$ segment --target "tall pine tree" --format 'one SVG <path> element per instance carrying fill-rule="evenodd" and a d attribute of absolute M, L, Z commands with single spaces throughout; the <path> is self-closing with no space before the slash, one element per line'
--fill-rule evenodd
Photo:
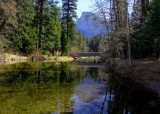
<path fill-rule="evenodd" d="M 34 45 L 35 47 L 36 35 L 35 28 L 33 26 L 33 22 L 35 14 L 34 8 L 33 5 L 33 0 L 17 0 L 17 8 L 18 12 L 17 16 L 18 20 L 18 27 L 16 31 L 14 41 L 13 39 L 14 45 L 14 47 L 18 50 L 16 51 L 22 52 L 28 54 L 32 53 L 33 52 L 35 48 Z"/>
<path fill-rule="evenodd" d="M 160 1 L 158 0 L 154 0 L 151 2 L 150 9 L 148 15 L 144 24 L 147 30 L 146 38 L 148 36 L 154 40 L 151 41 L 155 42 L 155 46 L 154 46 L 157 59 L 159 59 L 159 55 L 160 45 L 159 47 L 160 43 Z"/>
<path fill-rule="evenodd" d="M 45 10 L 44 15 L 44 22 L 45 28 L 44 26 L 43 32 L 44 38 L 42 40 L 42 44 L 43 44 L 42 48 L 44 53 L 53 53 L 54 55 L 54 52 L 60 51 L 61 47 L 61 40 L 60 42 L 61 34 L 61 27 L 60 22 L 58 18 L 60 14 L 60 9 L 52 2 L 50 2 L 49 5 L 49 7 Z"/>
<path fill-rule="evenodd" d="M 51 0 L 36 0 L 35 3 L 35 12 L 36 10 L 35 24 L 37 32 L 37 49 L 38 51 L 42 50 L 43 53 L 54 53 L 54 51 L 56 51 L 60 50 L 61 46 L 60 40 L 61 34 L 61 28 L 59 20 L 60 10 L 56 5 L 56 2 L 55 2 Z"/>
<path fill-rule="evenodd" d="M 75 22 L 74 20 L 77 16 L 76 12 L 77 6 L 77 0 L 62 0 L 62 17 L 61 21 L 63 34 L 61 39 L 62 45 L 62 53 L 68 53 L 65 51 L 67 51 L 69 47 L 69 43 L 70 44 L 74 43 L 76 36 Z"/>
<path fill-rule="evenodd" d="M 149 11 L 148 9 L 147 14 L 144 21 L 143 21 L 142 25 L 138 31 L 133 35 L 134 40 L 133 45 L 134 56 L 137 57 L 152 57 L 156 55 L 157 60 L 159 58 L 160 42 L 160 37 L 159 39 L 160 33 L 160 4 L 159 0 L 152 0 L 149 5 Z"/>

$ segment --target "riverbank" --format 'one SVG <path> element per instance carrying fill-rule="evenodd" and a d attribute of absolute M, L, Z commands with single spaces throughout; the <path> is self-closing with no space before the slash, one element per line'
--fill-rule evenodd
<path fill-rule="evenodd" d="M 120 76 L 124 78 L 128 78 L 128 79 L 140 84 L 157 92 L 160 94 L 160 61 L 154 61 L 138 60 L 134 60 L 133 64 L 135 64 L 131 67 L 129 67 L 128 62 L 125 60 L 115 59 L 111 59 L 107 61 L 108 69 L 116 73 Z"/>
<path fill-rule="evenodd" d="M 103 59 L 100 57 L 82 57 L 74 59 L 73 57 L 69 56 L 52 56 L 52 55 L 50 56 L 46 55 L 38 54 L 27 56 L 23 56 L 19 54 L 15 55 L 16 54 L 3 53 L 1 54 L 0 55 L 0 63 L 15 63 L 20 62 L 35 61 L 52 61 L 65 62 L 69 62 L 73 61 L 82 62 L 90 63 L 99 62 L 103 62 Z"/>
<path fill-rule="evenodd" d="M 69 56 L 44 56 L 46 60 L 44 61 L 52 61 L 65 62 L 69 62 L 75 60 L 71 57 Z"/>
<path fill-rule="evenodd" d="M 0 63 L 11 63 L 24 62 L 28 61 L 29 59 L 27 56 L 17 55 L 6 53 L 1 53 L 0 56 Z"/>
<path fill-rule="evenodd" d="M 34 61 L 52 61 L 65 62 L 69 62 L 74 60 L 72 57 L 68 56 L 48 56 L 44 55 L 36 56 L 25 56 L 18 54 L 17 55 L 13 54 L 6 53 L 2 53 L 1 55 L 0 53 L 0 63 L 4 63 L 9 64 L 21 62 Z"/>

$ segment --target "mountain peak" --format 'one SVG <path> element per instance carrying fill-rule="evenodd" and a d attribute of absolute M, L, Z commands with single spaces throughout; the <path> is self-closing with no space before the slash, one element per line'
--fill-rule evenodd
<path fill-rule="evenodd" d="M 88 38 L 92 38 L 97 35 L 103 35 L 107 34 L 106 31 L 106 29 L 104 28 L 106 28 L 102 17 L 97 14 L 90 12 L 83 12 L 80 18 L 77 18 L 76 22 L 76 26 L 77 30 L 81 32 L 84 36 Z"/>
<path fill-rule="evenodd" d="M 85 15 L 92 15 L 94 13 L 90 12 L 82 12 L 82 15 L 80 16 Z"/>

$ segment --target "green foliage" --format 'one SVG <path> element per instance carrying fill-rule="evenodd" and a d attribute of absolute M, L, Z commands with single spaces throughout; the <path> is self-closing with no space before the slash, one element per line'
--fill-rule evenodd
<path fill-rule="evenodd" d="M 133 38 L 133 48 L 132 46 L 133 51 L 133 55 L 136 57 L 148 57 L 155 56 L 155 54 L 158 59 L 159 57 L 159 52 L 160 48 L 159 44 L 160 40 L 159 38 L 160 34 L 160 8 L 159 10 L 160 5 L 159 0 L 153 0 L 150 5 L 149 11 L 146 18 L 139 31 L 134 34 L 132 40 Z"/>
<path fill-rule="evenodd" d="M 83 37 L 82 33 L 79 33 L 79 37 L 78 41 L 79 47 L 81 47 L 83 43 Z"/>
<path fill-rule="evenodd" d="M 90 49 L 90 51 L 96 52 L 100 51 L 99 48 L 99 47 L 102 42 L 100 41 L 104 38 L 103 37 L 98 35 L 99 36 L 96 36 L 91 40 L 89 45 Z"/>
<path fill-rule="evenodd" d="M 77 44 L 77 48 L 78 47 L 80 52 L 88 52 L 87 40 L 88 39 L 84 37 L 80 31 L 78 34 Z"/>
<path fill-rule="evenodd" d="M 69 46 L 68 46 L 69 45 L 66 38 L 65 33 L 62 31 L 62 35 L 61 35 L 61 45 L 62 47 L 61 47 L 61 50 L 62 50 L 62 55 L 67 55 L 68 53 Z M 63 30 L 63 29 L 62 29 Z"/>
<path fill-rule="evenodd" d="M 36 37 L 35 28 L 33 26 L 33 21 L 35 14 L 35 13 L 32 0 L 17 0 L 17 8 L 18 12 L 17 16 L 18 20 L 18 27 L 15 34 L 13 41 L 14 42 L 13 46 L 17 51 L 22 52 L 28 54 L 32 54 L 35 49 L 35 43 Z"/>
<path fill-rule="evenodd" d="M 61 50 L 61 39 L 60 41 L 61 35 L 61 27 L 60 22 L 58 16 L 59 18 L 60 13 L 60 9 L 56 6 L 56 2 L 48 1 L 49 0 L 45 0 L 43 1 L 39 0 L 35 2 L 35 8 L 36 14 L 35 18 L 34 23 L 36 27 L 37 35 L 37 49 L 41 49 L 42 53 L 45 54 L 49 55 L 53 54 L 57 51 Z M 43 11 L 40 11 L 41 10 Z"/>
<path fill-rule="evenodd" d="M 61 39 L 60 41 L 61 35 L 61 27 L 60 22 L 58 18 L 58 17 L 60 13 L 60 9 L 54 4 L 50 4 L 50 8 L 49 6 L 48 8 L 44 14 L 44 22 L 43 37 L 43 42 L 42 42 L 43 44 L 42 48 L 44 53 L 48 52 L 53 53 L 55 52 L 53 51 L 59 51 L 61 48 Z"/>
<path fill-rule="evenodd" d="M 76 39 L 77 41 L 76 37 L 77 39 L 76 35 L 76 31 L 74 19 L 75 18 L 77 17 L 76 11 L 77 7 L 77 0 L 62 0 L 62 16 L 61 21 L 63 33 L 61 40 L 61 41 L 64 46 L 62 46 L 62 53 L 68 53 L 66 49 L 70 47 L 71 46 L 76 45 Z M 63 52 L 64 51 L 66 52 Z"/>

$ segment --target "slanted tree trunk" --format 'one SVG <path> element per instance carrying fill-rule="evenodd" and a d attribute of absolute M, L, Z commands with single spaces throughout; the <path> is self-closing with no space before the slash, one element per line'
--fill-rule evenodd
<path fill-rule="evenodd" d="M 128 47 L 128 56 L 129 66 L 132 66 L 132 62 L 131 53 L 131 38 L 130 40 L 131 36 L 130 38 L 129 24 L 129 19 L 128 6 L 128 0 L 125 0 L 126 6 L 126 20 L 127 18 L 126 23 L 126 34 Z"/>

